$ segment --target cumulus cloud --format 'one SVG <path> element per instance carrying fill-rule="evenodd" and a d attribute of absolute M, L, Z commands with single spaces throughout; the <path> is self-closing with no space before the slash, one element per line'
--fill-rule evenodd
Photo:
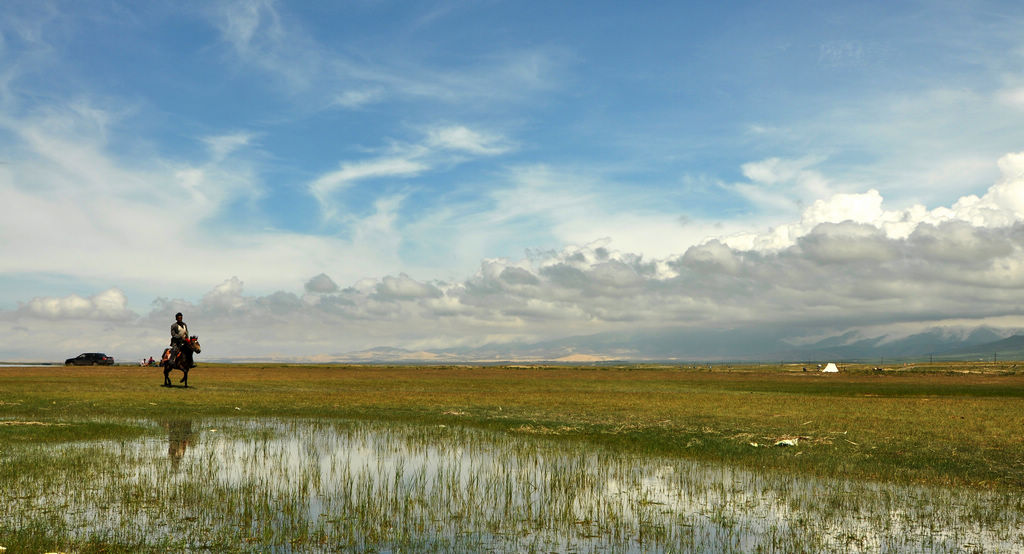
<path fill-rule="evenodd" d="M 810 233 L 797 240 L 801 251 L 808 259 L 825 264 L 878 263 L 894 259 L 899 254 L 898 243 L 886 237 L 884 231 L 870 225 L 847 220 L 841 223 L 822 223 L 813 228 Z"/>
<path fill-rule="evenodd" d="M 217 286 L 203 297 L 202 304 L 209 309 L 225 312 L 229 312 L 241 308 L 245 305 L 245 301 L 242 296 L 244 286 L 242 281 L 236 277 L 232 277 Z"/>
<path fill-rule="evenodd" d="M 75 294 L 63 297 L 37 297 L 20 306 L 16 313 L 20 315 L 56 320 L 63 319 L 98 320 L 103 321 L 117 321 L 129 319 L 135 315 L 127 307 L 126 297 L 121 290 L 113 288 L 85 298 Z"/>
<path fill-rule="evenodd" d="M 338 285 L 327 275 L 325 273 L 321 273 L 308 281 L 305 286 L 305 290 L 309 293 L 326 294 L 334 293 L 338 291 Z"/>
<path fill-rule="evenodd" d="M 248 294 L 241 279 L 232 277 L 211 288 L 197 303 L 161 299 L 147 315 L 135 316 L 126 310 L 124 295 L 114 288 L 91 297 L 36 298 L 11 313 L 0 314 L 0 323 L 32 331 L 42 322 L 88 326 L 98 319 L 123 330 L 143 328 L 162 341 L 173 311 L 187 312 L 192 332 L 204 333 L 204 339 L 219 356 L 303 356 L 344 352 L 384 345 L 411 348 L 446 348 L 545 340 L 562 336 L 672 328 L 699 331 L 770 328 L 780 333 L 837 334 L 896 326 L 905 332 L 953 321 L 992 325 L 1024 320 L 1018 300 L 1024 292 L 1024 212 L 1017 200 L 1024 191 L 1019 155 L 1009 155 L 999 161 L 1004 175 L 984 195 L 964 197 L 949 207 L 889 209 L 878 191 L 833 196 L 808 206 L 800 220 L 743 239 L 714 238 L 689 246 L 682 253 L 656 258 L 616 249 L 608 239 L 551 250 L 530 251 L 524 259 L 487 258 L 473 275 L 453 280 L 420 280 L 406 272 L 365 279 L 341 287 L 326 271 L 304 281 L 302 297 L 285 289 L 267 294 Z"/>
<path fill-rule="evenodd" d="M 441 291 L 434 286 L 428 283 L 421 283 L 404 274 L 394 277 L 388 276 L 383 278 L 376 288 L 376 297 L 385 300 L 411 300 L 425 298 L 435 298 L 441 296 Z"/>
<path fill-rule="evenodd" d="M 518 285 L 536 285 L 540 284 L 539 278 L 529 271 L 525 269 L 517 267 L 504 267 L 499 275 L 499 277 L 503 282 L 513 286 Z"/>
<path fill-rule="evenodd" d="M 764 233 L 748 232 L 722 237 L 722 241 L 732 247 L 743 250 L 778 250 L 792 247 L 799 238 L 808 235 L 821 224 L 859 223 L 878 229 L 891 239 L 905 239 L 922 224 L 937 225 L 947 222 L 960 221 L 975 227 L 989 228 L 1010 226 L 1024 219 L 1024 153 L 1009 153 L 997 160 L 1002 177 L 981 196 L 971 195 L 962 197 L 949 207 L 939 207 L 930 210 L 918 204 L 901 210 L 885 209 L 883 197 L 878 190 L 872 189 L 862 193 L 841 193 L 817 200 L 803 211 L 800 221 L 777 226 Z"/>
<path fill-rule="evenodd" d="M 889 210 L 879 190 L 838 194 L 809 205 L 799 221 L 743 238 L 725 237 L 692 245 L 681 254 L 654 259 L 609 248 L 607 240 L 555 251 L 534 252 L 522 260 L 491 259 L 484 262 L 477 274 L 462 281 L 425 283 L 401 273 L 332 294 L 345 302 L 332 305 L 347 317 L 406 322 L 409 344 L 463 344 L 475 341 L 535 339 L 564 333 L 584 334 L 639 326 L 650 328 L 667 325 L 725 329 L 747 325 L 798 325 L 802 328 L 845 328 L 900 322 L 922 326 L 953 319 L 997 320 L 1019 316 L 1013 299 L 1024 285 L 1024 216 L 1012 201 L 1024 188 L 1015 154 L 1000 160 L 1004 177 L 979 198 L 967 197 L 949 207 Z M 415 322 L 424 322 L 428 331 L 415 332 Z"/>

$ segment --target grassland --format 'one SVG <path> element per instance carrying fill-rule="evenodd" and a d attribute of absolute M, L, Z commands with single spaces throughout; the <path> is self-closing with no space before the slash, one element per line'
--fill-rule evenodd
<path fill-rule="evenodd" d="M 190 374 L 190 388 L 163 388 L 159 369 L 122 366 L 71 368 L 58 367 L 0 368 L 0 461 L 6 445 L 44 444 L 87 439 L 126 439 L 143 432 L 130 420 L 192 417 L 301 418 L 337 418 L 472 426 L 515 433 L 555 436 L 585 446 L 591 443 L 637 452 L 729 463 L 748 468 L 856 479 L 970 487 L 1003 491 L 1024 489 L 1024 370 L 1014 362 L 996 363 L 952 363 L 901 367 L 885 371 L 853 366 L 837 375 L 825 375 L 796 366 L 748 366 L 705 368 L 653 366 L 595 367 L 409 367 L 274 365 L 202 365 Z M 797 447 L 772 446 L 796 438 Z"/>

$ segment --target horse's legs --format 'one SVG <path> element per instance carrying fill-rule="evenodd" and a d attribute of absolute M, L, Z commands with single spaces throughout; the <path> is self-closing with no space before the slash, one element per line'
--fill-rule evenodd
<path fill-rule="evenodd" d="M 179 382 L 184 384 L 187 389 L 188 386 L 187 381 L 189 368 L 190 364 L 187 356 L 183 352 L 179 352 L 176 356 L 172 354 L 169 360 L 163 363 L 165 380 L 163 386 L 173 386 L 168 374 L 173 370 L 182 370 L 183 376 Z"/>

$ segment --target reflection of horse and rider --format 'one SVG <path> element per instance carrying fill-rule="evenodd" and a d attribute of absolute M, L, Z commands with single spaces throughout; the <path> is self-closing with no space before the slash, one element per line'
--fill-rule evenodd
<path fill-rule="evenodd" d="M 168 430 L 168 454 L 173 470 L 177 470 L 184 455 L 188 447 L 195 441 L 195 436 L 192 430 L 192 422 L 188 420 L 162 422 L 161 425 Z"/>
<path fill-rule="evenodd" d="M 202 351 L 196 335 L 189 336 L 187 324 L 183 320 L 183 314 L 179 312 L 175 315 L 175 320 L 170 329 L 171 334 L 170 347 L 165 350 L 161 361 L 165 377 L 164 386 L 171 386 L 169 375 L 170 371 L 175 369 L 183 371 L 184 375 L 180 381 L 184 386 L 188 387 L 187 379 L 189 370 L 195 366 L 193 355 Z"/>

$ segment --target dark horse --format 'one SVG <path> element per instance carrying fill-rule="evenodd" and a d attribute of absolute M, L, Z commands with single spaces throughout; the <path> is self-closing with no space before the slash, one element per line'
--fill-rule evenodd
<path fill-rule="evenodd" d="M 184 387 L 188 387 L 187 379 L 190 368 L 189 357 L 184 354 L 178 346 L 176 346 L 165 349 L 161 362 L 165 379 L 163 386 L 169 387 L 172 386 L 169 375 L 172 370 L 180 370 L 185 374 L 179 382 L 184 383 Z M 182 346 L 182 348 L 190 348 L 194 354 L 201 353 L 201 348 L 197 336 L 191 336 Z"/>

